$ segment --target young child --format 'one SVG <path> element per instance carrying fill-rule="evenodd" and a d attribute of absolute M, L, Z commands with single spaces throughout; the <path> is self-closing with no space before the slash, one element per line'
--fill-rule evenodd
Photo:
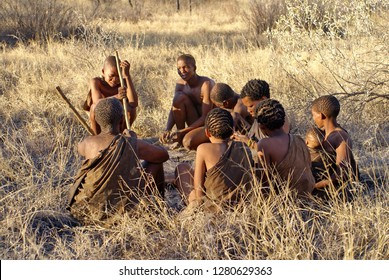
<path fill-rule="evenodd" d="M 261 130 L 267 137 L 260 139 L 257 145 L 258 156 L 262 167 L 269 171 L 270 176 L 279 176 L 284 181 L 288 181 L 290 188 L 296 190 L 299 195 L 304 195 L 312 192 L 315 182 L 311 170 L 311 163 L 309 151 L 303 139 L 299 136 L 286 133 L 283 128 L 285 121 L 285 112 L 282 106 L 277 100 L 267 99 L 261 102 L 257 105 L 256 114 L 257 121 Z M 277 189 L 276 192 L 282 191 Z"/>
<path fill-rule="evenodd" d="M 329 178 L 320 181 L 316 183 L 315 188 L 317 190 L 323 190 L 332 184 L 340 190 L 341 185 L 349 185 L 348 182 L 358 180 L 359 173 L 352 151 L 352 142 L 349 134 L 337 122 L 337 117 L 340 111 L 340 104 L 336 97 L 331 95 L 325 95 L 314 100 L 312 104 L 312 116 L 317 127 L 325 133 L 323 144 L 323 148 L 325 151 L 326 161 L 334 166 L 330 172 Z"/>
<path fill-rule="evenodd" d="M 245 136 L 239 133 L 234 133 L 234 139 L 238 141 L 242 141 L 246 143 L 250 148 L 254 149 L 256 148 L 256 144 L 261 138 L 267 137 L 260 129 L 255 117 L 256 107 L 261 101 L 265 100 L 270 98 L 270 94 L 269 85 L 266 81 L 258 79 L 254 79 L 247 82 L 241 91 L 241 95 L 240 95 L 243 104 L 254 119 L 254 121 L 249 131 Z M 286 118 L 283 128 L 286 133 L 289 133 L 290 128 L 290 124 L 288 119 Z"/>
<path fill-rule="evenodd" d="M 163 193 L 164 176 L 163 163 L 170 157 L 164 147 L 158 147 L 136 138 L 120 134 L 123 120 L 123 109 L 120 101 L 115 98 L 107 98 L 102 100 L 96 105 L 95 112 L 96 121 L 101 128 L 101 133 L 94 136 L 88 136 L 78 144 L 78 153 L 85 158 L 72 187 L 69 192 L 69 208 L 74 217 L 85 223 L 93 221 L 106 221 L 115 213 L 128 210 L 138 203 L 138 199 L 147 193 L 145 186 L 150 185 L 147 174 L 151 174 L 159 191 Z M 141 166 L 140 160 L 145 160 Z M 129 134 L 128 129 L 125 134 Z"/>
<path fill-rule="evenodd" d="M 127 96 L 127 103 L 126 103 L 129 121 L 131 125 L 136 117 L 136 108 L 138 105 L 138 97 L 133 84 L 130 73 L 130 63 L 126 60 L 120 62 L 120 66 L 122 69 L 122 76 L 125 83 L 125 87 L 121 87 L 115 56 L 108 56 L 103 63 L 102 76 L 91 79 L 90 84 L 90 89 L 88 93 L 87 98 L 83 106 L 84 110 L 89 111 L 89 115 L 91 126 L 96 135 L 100 133 L 101 130 L 98 124 L 96 123 L 94 110 L 99 101 L 105 98 L 115 98 L 121 100 Z M 125 127 L 125 123 L 123 123 L 122 131 Z"/>
<path fill-rule="evenodd" d="M 177 59 L 177 69 L 180 79 L 177 81 L 171 109 L 169 115 L 165 131 L 160 137 L 160 143 L 177 142 L 190 150 L 195 150 L 199 144 L 208 141 L 203 132 L 203 128 L 206 115 L 212 109 L 213 105 L 210 99 L 210 92 L 214 84 L 213 80 L 204 76 L 199 76 L 196 72 L 196 62 L 193 56 L 189 54 L 182 54 Z M 176 126 L 177 131 L 172 132 L 173 126 Z"/>
<path fill-rule="evenodd" d="M 305 140 L 307 146 L 310 153 L 311 161 L 311 170 L 316 182 L 320 181 L 324 178 L 326 169 L 323 161 L 324 155 L 324 151 L 322 147 L 322 143 L 324 139 L 324 135 L 322 131 L 315 127 L 311 127 L 306 133 Z"/>
<path fill-rule="evenodd" d="M 214 105 L 218 107 L 226 110 L 231 112 L 234 122 L 234 131 L 238 132 L 241 134 L 247 134 L 254 120 L 250 113 L 247 111 L 247 107 L 243 105 L 242 100 L 239 94 L 235 93 L 229 85 L 224 83 L 216 83 L 212 89 L 210 95 L 211 100 Z"/>
<path fill-rule="evenodd" d="M 230 138 L 233 132 L 233 120 L 231 114 L 227 111 L 220 108 L 214 108 L 207 116 L 205 124 L 206 135 L 210 138 L 210 143 L 203 143 L 198 147 L 196 156 L 194 174 L 192 168 L 187 164 L 180 164 L 176 170 L 178 188 L 192 207 L 204 202 L 206 207 L 211 210 L 218 209 L 223 205 L 233 207 L 245 198 L 251 188 L 253 178 L 251 169 L 252 163 L 251 153 L 248 147 L 244 143 L 233 141 Z"/>

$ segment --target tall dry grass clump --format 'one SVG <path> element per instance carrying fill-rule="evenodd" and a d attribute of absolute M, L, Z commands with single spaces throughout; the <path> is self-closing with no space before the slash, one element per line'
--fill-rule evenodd
<path fill-rule="evenodd" d="M 191 13 L 183 8 L 178 13 L 168 0 L 157 9 L 154 1 L 134 1 L 132 7 L 125 1 L 117 1 L 114 7 L 100 6 L 101 11 L 107 8 L 103 16 L 96 13 L 92 21 L 81 20 L 83 33 L 58 41 L 51 34 L 44 44 L 36 39 L 11 46 L 5 43 L 0 44 L 0 103 L 0 253 L 2 259 L 313 259 L 389 259 L 388 134 L 388 34 L 387 5 L 378 1 L 375 9 L 363 9 L 369 1 L 349 1 L 352 5 L 335 7 L 358 10 L 366 24 L 346 23 L 344 36 L 334 36 L 320 28 L 306 30 L 296 17 L 314 1 L 285 1 L 288 8 L 271 29 L 271 42 L 258 48 L 251 40 L 245 15 L 249 14 L 248 1 L 207 1 L 207 5 L 194 5 Z M 228 84 L 238 93 L 249 79 L 260 78 L 270 82 L 271 96 L 283 104 L 291 119 L 294 133 L 303 135 L 310 122 L 310 102 L 320 95 L 334 93 L 340 98 L 342 106 L 339 121 L 349 132 L 353 140 L 353 151 L 362 172 L 362 182 L 353 185 L 354 200 L 349 203 L 337 198 L 325 203 L 317 198 L 303 200 L 286 191 L 279 195 L 272 194 L 265 196 L 256 188 L 248 204 L 234 212 L 209 213 L 200 208 L 195 211 L 183 211 L 169 201 L 156 197 L 141 204 L 136 211 L 119 217 L 120 222 L 108 229 L 97 225 L 82 226 L 66 212 L 66 195 L 81 162 L 74 146 L 87 134 L 54 90 L 58 84 L 81 113 L 81 104 L 87 95 L 89 78 L 100 75 L 103 59 L 116 51 L 131 63 L 131 74 L 140 99 L 138 116 L 133 128 L 139 137 L 155 139 L 165 126 L 177 76 L 175 60 L 180 53 L 192 53 L 196 59 L 198 73 Z M 88 19 L 90 15 L 84 5 L 95 5 L 96 1 L 86 2 L 74 0 L 66 3 L 78 11 L 78 18 Z M 142 3 L 142 16 L 136 20 L 115 16 L 115 6 L 118 14 Z M 171 159 L 164 167 L 171 173 L 176 163 Z M 282 187 L 286 183 L 273 180 L 274 187 Z M 55 1 L 37 1 L 41 3 L 60 3 Z M 17 1 L 18 6 L 29 1 Z M 174 194 L 174 190 L 168 189 L 168 194 Z"/>

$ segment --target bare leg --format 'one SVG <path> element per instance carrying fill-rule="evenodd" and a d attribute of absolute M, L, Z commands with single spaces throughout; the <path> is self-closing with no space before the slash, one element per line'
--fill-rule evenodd
<path fill-rule="evenodd" d="M 209 138 L 206 136 L 204 127 L 199 127 L 187 133 L 184 137 L 182 142 L 184 147 L 189 150 L 196 150 L 199 145 L 203 143 L 207 143 L 210 142 Z"/>
<path fill-rule="evenodd" d="M 176 179 L 176 185 L 179 191 L 183 196 L 186 202 L 190 193 L 193 189 L 193 183 L 194 185 L 193 179 L 194 171 L 191 166 L 187 163 L 181 163 L 176 167 L 175 171 Z"/>
<path fill-rule="evenodd" d="M 155 182 L 158 190 L 162 198 L 164 197 L 164 174 L 163 163 L 152 163 L 144 161 L 142 165 L 147 173 L 151 174 L 154 179 Z"/>
<path fill-rule="evenodd" d="M 172 110 L 173 114 L 173 116 L 177 129 L 177 130 L 185 128 L 185 124 L 189 125 L 196 121 L 200 116 L 196 109 L 196 107 L 192 102 L 189 97 L 184 94 L 180 93 L 182 94 L 176 94 L 173 100 Z"/>

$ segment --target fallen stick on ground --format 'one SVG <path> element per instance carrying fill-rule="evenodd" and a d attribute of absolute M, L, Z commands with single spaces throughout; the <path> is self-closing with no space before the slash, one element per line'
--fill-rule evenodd
<path fill-rule="evenodd" d="M 118 52 L 117 50 L 115 54 L 117 70 L 119 75 L 119 79 L 120 81 L 121 87 L 124 87 L 124 84 L 121 70 L 119 57 Z M 130 129 L 130 123 L 128 117 L 127 108 L 126 103 L 127 105 L 127 98 L 123 98 L 123 105 L 125 118 L 126 126 L 127 129 Z"/>
<path fill-rule="evenodd" d="M 79 121 L 86 129 L 90 135 L 95 135 L 94 131 L 88 125 L 82 117 L 78 112 L 75 107 L 71 104 L 69 100 L 62 91 L 60 87 L 58 86 L 57 85 L 56 89 L 59 94 L 65 101 L 69 106 L 75 115 L 76 117 Z"/>

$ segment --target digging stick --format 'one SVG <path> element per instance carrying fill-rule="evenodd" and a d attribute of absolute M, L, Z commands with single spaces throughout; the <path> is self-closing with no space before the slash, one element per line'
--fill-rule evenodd
<path fill-rule="evenodd" d="M 56 89 L 59 94 L 62 98 L 69 106 L 75 115 L 78 120 L 86 129 L 90 135 L 94 135 L 95 134 L 93 130 L 88 125 L 82 117 L 78 112 L 75 107 L 71 104 L 69 100 L 65 95 L 59 86 L 57 86 Z"/>
<path fill-rule="evenodd" d="M 116 51 L 115 55 L 116 59 L 116 63 L 117 69 L 119 75 L 119 79 L 120 81 L 121 87 L 124 87 L 124 84 L 121 69 L 119 59 L 118 51 Z M 125 119 L 127 129 L 130 129 L 130 123 L 128 117 L 127 108 L 126 103 L 127 105 L 127 97 L 123 98 L 123 104 Z"/>

